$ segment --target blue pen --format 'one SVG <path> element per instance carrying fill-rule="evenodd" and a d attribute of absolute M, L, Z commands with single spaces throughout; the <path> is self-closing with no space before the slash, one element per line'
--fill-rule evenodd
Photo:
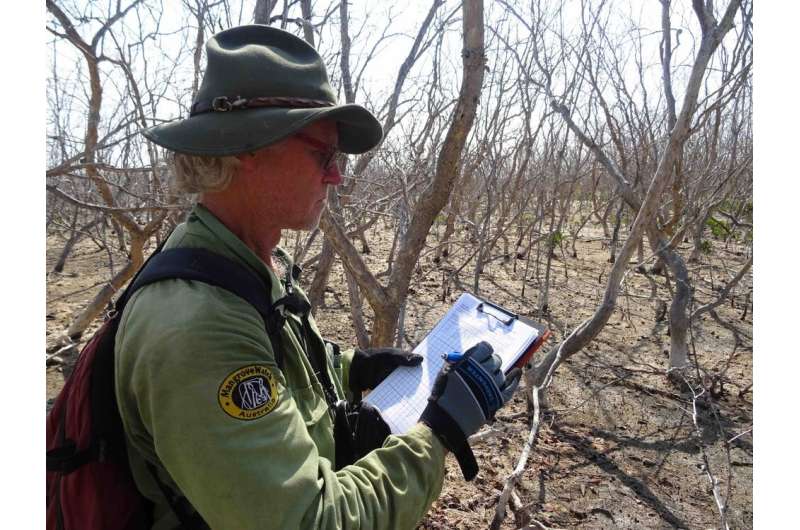
<path fill-rule="evenodd" d="M 453 351 L 453 352 L 445 354 L 442 354 L 442 357 L 446 362 L 451 363 L 455 363 L 459 361 L 463 358 L 463 353 L 457 351 Z"/>

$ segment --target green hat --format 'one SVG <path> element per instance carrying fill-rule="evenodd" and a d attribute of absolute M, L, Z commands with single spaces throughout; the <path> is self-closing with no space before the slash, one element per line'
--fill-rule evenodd
<path fill-rule="evenodd" d="M 207 41 L 207 69 L 188 118 L 148 128 L 142 132 L 151 141 L 173 151 L 194 155 L 223 156 L 252 151 L 280 141 L 312 123 L 324 119 L 335 121 L 338 125 L 339 151 L 354 154 L 366 152 L 376 146 L 382 138 L 382 127 L 375 117 L 362 106 L 354 104 L 338 105 L 336 96 L 330 85 L 323 62 L 316 50 L 303 40 L 286 31 L 263 25 L 249 25 L 232 28 L 218 33 Z"/>

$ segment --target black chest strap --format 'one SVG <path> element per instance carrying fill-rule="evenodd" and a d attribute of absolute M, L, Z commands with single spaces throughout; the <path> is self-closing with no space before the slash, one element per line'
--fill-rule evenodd
<path fill-rule="evenodd" d="M 118 302 L 116 309 L 121 312 L 127 302 L 137 290 L 147 285 L 166 279 L 181 279 L 197 281 L 225 289 L 246 301 L 258 311 L 264 322 L 279 368 L 283 369 L 283 352 L 280 346 L 280 332 L 286 319 L 282 312 L 275 309 L 271 304 L 269 295 L 271 285 L 244 266 L 214 252 L 200 248 L 173 248 L 153 254 Z"/>
<path fill-rule="evenodd" d="M 323 343 L 310 345 L 303 339 L 312 334 L 309 322 L 310 304 L 294 290 L 291 283 L 299 269 L 295 266 L 287 269 L 285 285 L 287 294 L 272 304 L 270 298 L 271 284 L 243 265 L 221 255 L 203 248 L 174 248 L 154 252 L 117 302 L 116 311 L 121 312 L 128 301 L 137 290 L 147 285 L 166 279 L 183 279 L 203 282 L 226 290 L 245 300 L 258 311 L 264 322 L 279 369 L 283 369 L 284 355 L 281 334 L 290 312 L 302 321 L 302 326 L 289 325 L 298 336 L 321 385 L 330 410 L 334 412 L 338 398 L 328 370 Z"/>

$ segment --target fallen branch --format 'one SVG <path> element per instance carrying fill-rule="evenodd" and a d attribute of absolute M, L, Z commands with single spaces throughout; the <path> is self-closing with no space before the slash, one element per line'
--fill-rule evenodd
<path fill-rule="evenodd" d="M 56 356 L 60 356 L 72 353 L 71 350 L 76 350 L 77 344 L 72 342 L 68 337 L 65 337 L 61 340 L 65 340 L 70 341 L 65 345 L 57 344 L 53 347 L 59 349 L 47 355 L 47 360 L 48 360 Z"/>
<path fill-rule="evenodd" d="M 531 425 L 531 429 L 527 440 L 524 446 L 518 462 L 514 470 L 507 479 L 498 500 L 495 515 L 490 525 L 490 530 L 498 530 L 505 517 L 507 504 L 517 482 L 524 472 L 527 462 L 538 435 L 540 422 L 539 395 L 540 391 L 539 387 L 533 386 L 531 391 L 534 407 L 534 412 Z"/>
<path fill-rule="evenodd" d="M 490 427 L 481 431 L 476 433 L 469 437 L 468 442 L 471 447 L 477 444 L 483 443 L 499 434 L 503 433 L 504 431 Z"/>
<path fill-rule="evenodd" d="M 729 439 L 727 442 L 729 444 L 740 437 L 752 432 L 753 428 L 752 425 L 750 428 L 739 434 Z"/>
<path fill-rule="evenodd" d="M 714 475 L 711 470 L 710 463 L 702 439 L 702 431 L 699 425 L 697 415 L 697 399 L 703 395 L 706 391 L 704 389 L 697 393 L 692 385 L 684 378 L 685 383 L 692 393 L 692 417 L 695 428 L 695 433 L 698 439 L 698 443 L 703 462 L 702 467 L 711 485 L 712 493 L 720 515 L 720 528 L 723 530 L 729 530 L 729 526 L 727 520 L 727 510 L 726 504 L 723 500 L 719 488 L 719 481 Z"/>
<path fill-rule="evenodd" d="M 64 360 L 63 358 L 54 354 L 49 354 L 51 355 L 47 355 L 46 362 L 46 366 L 56 366 L 63 365 L 65 361 Z"/>
<path fill-rule="evenodd" d="M 536 525 L 536 527 L 540 528 L 542 530 L 563 530 L 563 529 L 552 527 L 548 527 L 543 524 L 537 520 L 532 518 L 530 522 Z M 526 527 L 526 529 L 532 527 L 528 526 L 530 527 Z"/>
<path fill-rule="evenodd" d="M 703 439 L 703 433 L 698 421 L 697 400 L 708 391 L 704 388 L 698 393 L 682 372 L 678 371 L 692 396 L 692 409 L 691 413 L 698 445 L 703 462 L 702 467 L 710 483 L 714 500 L 719 513 L 721 530 L 731 530 L 727 520 L 728 502 L 732 479 L 730 472 L 730 455 L 729 444 L 725 443 L 726 452 L 728 460 L 728 496 L 723 500 L 719 487 L 719 481 L 712 472 L 708 456 Z M 702 380 L 694 339 L 693 326 L 690 326 L 691 350 L 694 360 L 696 373 L 699 380 Z M 715 405 L 710 398 L 707 402 L 715 416 L 723 441 L 725 440 L 724 431 L 714 409 Z"/>

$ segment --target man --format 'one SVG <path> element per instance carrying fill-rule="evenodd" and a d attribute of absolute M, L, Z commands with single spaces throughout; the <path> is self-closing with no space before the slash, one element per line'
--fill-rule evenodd
<path fill-rule="evenodd" d="M 230 292 L 205 283 L 174 279 L 141 288 L 126 306 L 117 335 L 115 375 L 118 404 L 125 429 L 131 467 L 139 490 L 155 503 L 155 529 L 174 528 L 178 523 L 175 505 L 188 505 L 209 526 L 216 529 L 297 528 L 413 528 L 441 492 L 446 451 L 454 451 L 469 477 L 478 471 L 466 441 L 512 394 L 519 377 L 504 378 L 497 358 L 485 342 L 469 351 L 463 362 L 443 370 L 422 420 L 405 435 L 382 435 L 352 462 L 343 460 L 334 429 L 342 402 L 357 401 L 362 390 L 372 388 L 397 366 L 419 364 L 415 355 L 388 349 L 341 353 L 324 343 L 311 315 L 288 313 L 278 340 L 268 334 L 257 309 Z M 199 201 L 186 221 L 169 238 L 164 248 L 195 247 L 207 249 L 247 267 L 269 286 L 272 303 L 291 295 L 308 304 L 297 282 L 298 269 L 277 245 L 283 229 L 310 229 L 318 223 L 329 187 L 341 183 L 335 153 L 362 153 L 381 142 L 380 124 L 364 107 L 337 104 L 318 53 L 301 39 L 275 28 L 253 25 L 222 31 L 207 42 L 208 65 L 189 118 L 149 129 L 144 134 L 152 141 L 174 152 L 177 181 L 182 190 L 199 194 Z"/>

